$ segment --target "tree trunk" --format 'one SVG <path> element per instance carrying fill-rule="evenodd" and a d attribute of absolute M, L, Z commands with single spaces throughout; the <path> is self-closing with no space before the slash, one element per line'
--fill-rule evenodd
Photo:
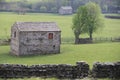
<path fill-rule="evenodd" d="M 75 44 L 79 44 L 79 38 L 80 32 L 78 31 L 74 31 L 75 39 Z"/>
<path fill-rule="evenodd" d="M 75 36 L 75 44 L 79 44 L 79 36 Z"/>
<path fill-rule="evenodd" d="M 92 32 L 90 35 L 90 40 L 92 40 Z"/>

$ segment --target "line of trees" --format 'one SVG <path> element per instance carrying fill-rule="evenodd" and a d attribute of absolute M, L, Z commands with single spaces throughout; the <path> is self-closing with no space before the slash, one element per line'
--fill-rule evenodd
<path fill-rule="evenodd" d="M 120 0 L 41 0 L 37 2 L 34 2 L 32 3 L 27 0 L 23 0 L 11 2 L 7 2 L 4 0 L 0 0 L 0 11 L 16 11 L 20 10 L 20 11 L 22 10 L 32 12 L 48 12 L 57 13 L 59 8 L 62 6 L 72 6 L 73 10 L 73 12 L 77 12 L 76 11 L 79 6 L 82 6 L 91 1 L 91 2 L 95 2 L 95 3 L 99 4 L 102 10 L 102 12 L 118 12 L 116 11 L 120 10 Z"/>

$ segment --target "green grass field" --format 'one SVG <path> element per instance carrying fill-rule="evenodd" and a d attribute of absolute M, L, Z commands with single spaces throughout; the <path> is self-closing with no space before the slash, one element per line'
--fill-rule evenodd
<path fill-rule="evenodd" d="M 46 55 L 32 56 L 18 57 L 10 55 L 9 54 L 9 50 L 10 50 L 9 46 L 1 46 L 0 49 L 0 63 L 10 63 L 17 64 L 15 63 L 22 64 L 26 64 L 30 65 L 35 64 L 64 64 L 62 63 L 75 64 L 77 60 L 78 61 L 84 61 L 88 62 L 91 66 L 92 68 L 92 64 L 97 61 L 104 62 L 115 62 L 120 60 L 120 43 L 114 42 L 116 43 L 108 43 L 92 44 L 85 45 L 85 44 L 80 45 L 68 44 L 62 44 L 61 47 L 61 52 L 60 54 Z"/>
<path fill-rule="evenodd" d="M 102 62 L 113 62 L 120 61 L 120 43 L 118 42 L 109 42 L 93 44 L 83 44 L 77 45 L 73 44 L 74 42 L 74 35 L 71 28 L 72 24 L 72 19 L 73 15 L 63 16 L 56 14 L 52 14 L 34 13 L 28 13 L 25 15 L 18 15 L 14 13 L 12 13 L 0 12 L 0 38 L 6 38 L 10 37 L 10 32 L 11 26 L 15 23 L 13 22 L 20 21 L 53 21 L 57 23 L 60 28 L 62 32 L 61 38 L 62 36 L 61 53 L 59 54 L 47 55 L 29 56 L 21 57 L 13 56 L 9 54 L 10 50 L 10 46 L 0 46 L 0 63 L 4 63 L 19 64 L 25 64 L 29 65 L 36 64 L 63 64 L 65 63 L 74 65 L 77 61 L 84 61 L 89 62 L 87 63 L 91 65 L 90 66 L 92 69 L 92 64 L 97 61 Z M 105 27 L 103 29 L 98 32 L 93 34 L 93 37 L 120 37 L 120 20 L 118 19 L 105 19 L 104 22 Z M 88 35 L 87 34 L 83 34 L 82 37 L 88 37 Z M 35 78 L 31 78 L 30 80 L 39 80 L 39 78 L 33 79 Z M 82 79 L 85 80 L 90 80 L 88 79 Z M 25 79 L 25 80 L 29 80 L 30 79 Z M 65 43 L 63 42 L 67 42 L 68 43 Z M 54 80 L 53 78 L 52 80 Z"/>
<path fill-rule="evenodd" d="M 37 21 L 37 22 L 41 21 L 45 22 L 43 21 L 56 22 L 61 29 L 62 31 L 62 38 L 73 38 L 74 36 L 71 29 L 72 21 L 71 23 L 72 17 L 73 16 L 60 16 L 56 14 L 32 14 L 22 15 L 12 14 L 12 13 L 8 15 L 8 13 L 0 13 L 0 23 L 1 21 L 0 25 L 0 29 L 1 35 L 0 33 L 0 38 L 7 38 L 5 37 L 10 36 L 10 29 L 14 22 L 19 21 Z"/>
<path fill-rule="evenodd" d="M 0 38 L 8 38 L 6 37 L 10 36 L 10 30 L 11 26 L 15 23 L 13 22 L 22 21 L 52 21 L 56 22 L 61 29 L 62 31 L 62 42 L 72 42 L 73 44 L 74 36 L 73 32 L 71 28 L 72 24 L 72 20 L 73 14 L 72 16 L 68 15 L 70 16 L 63 16 L 56 14 L 45 14 L 33 13 L 29 13 L 25 15 L 18 15 L 14 13 L 0 13 Z M 120 37 L 120 29 L 119 24 L 120 26 L 120 20 L 116 19 L 105 19 L 104 22 L 105 22 L 104 24 L 104 28 L 93 34 L 93 37 Z M 83 35 L 80 36 L 82 37 L 88 37 L 88 35 L 87 34 L 83 34 Z"/>
<path fill-rule="evenodd" d="M 74 35 L 71 28 L 72 24 L 72 19 L 73 15 L 65 16 L 60 15 L 56 14 L 31 13 L 29 13 L 25 15 L 18 15 L 14 13 L 0 13 L 0 38 L 5 38 L 10 37 L 10 32 L 11 26 L 15 23 L 13 22 L 20 21 L 38 21 L 36 22 L 43 21 L 55 21 L 61 29 L 62 31 L 61 38 L 62 36 L 62 41 L 63 43 L 67 40 L 71 42 L 71 44 L 63 44 L 61 46 L 61 54 L 54 55 L 36 56 L 21 57 L 17 57 L 9 55 L 9 50 L 10 52 L 9 46 L 0 46 L 0 63 L 14 63 L 33 64 L 56 63 L 68 63 L 75 64 L 76 61 L 80 60 L 84 60 L 91 64 L 96 61 L 118 61 L 120 60 L 118 55 L 120 55 L 119 52 L 120 52 L 119 48 L 120 48 L 119 42 L 113 43 L 106 43 L 92 44 L 74 45 Z M 105 27 L 102 29 L 103 30 L 93 34 L 94 37 L 119 37 L 120 35 L 120 20 L 118 19 L 105 19 Z M 88 37 L 87 34 L 85 34 L 81 36 L 84 37 Z M 34 61 L 31 61 L 31 58 L 35 58 Z M 7 59 L 3 59 L 6 57 L 7 57 Z"/>

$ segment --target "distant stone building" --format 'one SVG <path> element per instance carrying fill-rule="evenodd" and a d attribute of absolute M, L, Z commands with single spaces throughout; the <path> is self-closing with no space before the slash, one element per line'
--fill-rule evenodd
<path fill-rule="evenodd" d="M 11 31 L 11 54 L 18 55 L 18 56 L 23 55 L 39 54 L 45 54 L 56 53 L 60 53 L 60 47 L 61 37 L 60 39 L 61 34 L 61 30 L 60 30 L 55 22 L 17 22 L 12 26 Z"/>
<path fill-rule="evenodd" d="M 67 15 L 72 14 L 72 7 L 70 6 L 62 6 L 59 10 L 59 14 L 63 15 Z"/>

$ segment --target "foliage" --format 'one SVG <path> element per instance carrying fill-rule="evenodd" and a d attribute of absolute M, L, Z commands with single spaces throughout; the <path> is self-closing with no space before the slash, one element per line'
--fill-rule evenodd
<path fill-rule="evenodd" d="M 112 12 L 117 13 L 117 12 L 119 9 L 119 2 L 120 4 L 119 0 L 0 0 L 0 3 L 3 2 L 5 3 L 3 7 L 9 6 L 8 9 L 3 9 L 6 11 L 11 11 L 13 7 L 12 8 L 13 2 L 15 5 L 17 1 L 18 2 L 17 5 L 18 7 L 21 3 L 22 6 L 21 7 L 25 6 L 23 7 L 25 8 L 29 8 L 31 12 L 40 12 L 40 6 L 45 6 L 47 9 L 46 13 L 47 12 L 52 12 L 52 8 L 57 8 L 57 10 L 62 6 L 72 6 L 73 10 L 73 12 L 76 12 L 79 6 L 83 6 L 84 5 L 90 1 L 97 3 L 101 8 L 103 13 Z M 0 10 L 2 10 L 2 8 L 0 5 Z M 33 7 L 35 8 L 32 8 Z"/>
<path fill-rule="evenodd" d="M 75 44 L 78 44 L 79 42 L 79 38 L 80 34 L 84 33 L 88 33 L 90 37 L 91 41 L 92 40 L 92 36 L 93 32 L 95 32 L 102 26 L 101 22 L 101 18 L 100 14 L 101 16 L 100 12 L 101 14 L 99 6 L 94 3 L 91 2 L 85 5 L 86 6 L 79 7 L 77 12 L 73 19 L 73 27 L 72 28 L 74 32 L 75 36 Z"/>
<path fill-rule="evenodd" d="M 54 7 L 52 9 L 51 7 L 51 12 L 56 13 L 57 13 L 57 9 L 58 8 Z"/>
<path fill-rule="evenodd" d="M 47 10 L 48 9 L 44 6 L 41 6 L 40 9 L 41 12 L 46 12 Z"/>
<path fill-rule="evenodd" d="M 37 11 L 40 10 L 40 6 L 41 8 L 40 3 L 33 3 L 32 5 L 31 3 L 31 8 L 33 11 Z"/>
<path fill-rule="evenodd" d="M 85 5 L 87 9 L 87 13 L 84 17 L 88 18 L 87 19 L 85 25 L 86 23 L 86 27 L 85 30 L 86 28 L 88 35 L 89 33 L 90 39 L 92 39 L 92 35 L 94 31 L 95 32 L 100 28 L 104 25 L 103 24 L 101 18 L 101 14 L 100 7 L 94 3 L 91 2 L 89 3 L 86 5 Z"/>
<path fill-rule="evenodd" d="M 86 24 L 86 22 L 87 18 L 86 19 L 87 12 L 87 8 L 84 6 L 80 7 L 79 6 L 78 10 L 76 14 L 73 18 L 73 23 L 72 30 L 74 31 L 75 39 L 75 44 L 78 44 L 79 42 L 79 35 L 85 32 Z"/>
<path fill-rule="evenodd" d="M 0 3 L 5 2 L 5 0 L 0 0 Z"/>

